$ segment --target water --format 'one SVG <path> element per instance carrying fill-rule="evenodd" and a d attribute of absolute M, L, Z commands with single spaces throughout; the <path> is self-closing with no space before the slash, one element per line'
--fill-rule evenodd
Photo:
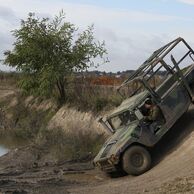
<path fill-rule="evenodd" d="M 0 156 L 4 155 L 5 154 L 10 150 L 4 147 L 5 146 L 0 145 Z"/>
<path fill-rule="evenodd" d="M 0 157 L 7 153 L 11 150 L 15 149 L 21 146 L 25 146 L 28 142 L 20 139 L 18 138 L 13 138 L 8 136 L 4 137 L 1 137 L 0 135 Z"/>

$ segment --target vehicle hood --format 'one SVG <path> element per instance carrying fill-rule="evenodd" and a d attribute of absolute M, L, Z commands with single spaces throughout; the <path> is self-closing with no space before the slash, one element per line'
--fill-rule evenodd
<path fill-rule="evenodd" d="M 138 121 L 135 121 L 129 125 L 119 129 L 108 139 L 102 147 L 100 151 L 94 160 L 95 161 L 96 161 L 103 158 L 110 157 L 112 154 L 117 155 L 119 154 L 120 149 L 122 149 L 122 147 L 126 145 L 127 142 L 132 141 L 132 138 L 135 138 L 130 135 L 136 130 L 136 129 L 138 125 Z"/>
<path fill-rule="evenodd" d="M 116 108 L 106 117 L 107 119 L 114 116 L 120 114 L 118 113 L 123 112 L 130 109 L 131 110 L 132 110 L 145 99 L 148 95 L 148 91 L 144 91 L 131 97 L 125 100 L 121 103 L 121 105 Z"/>

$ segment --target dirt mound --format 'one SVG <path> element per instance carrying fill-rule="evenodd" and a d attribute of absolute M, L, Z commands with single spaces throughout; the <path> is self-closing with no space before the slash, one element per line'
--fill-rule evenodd
<path fill-rule="evenodd" d="M 194 193 L 194 107 L 192 106 L 188 112 L 184 114 L 178 122 L 174 125 L 172 129 L 160 142 L 153 151 L 153 157 L 154 163 L 152 169 L 146 173 L 140 176 L 134 177 L 128 176 L 120 178 L 107 181 L 103 184 L 99 185 L 94 188 L 93 186 L 89 186 L 83 189 L 72 189 L 70 193 L 98 193 L 105 194 L 109 193 L 113 194 L 124 193 L 170 193 L 178 193 L 183 192 Z"/>

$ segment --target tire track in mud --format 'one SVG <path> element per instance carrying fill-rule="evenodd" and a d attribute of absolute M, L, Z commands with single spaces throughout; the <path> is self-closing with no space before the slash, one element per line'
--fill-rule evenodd
<path fill-rule="evenodd" d="M 82 188 L 69 190 L 71 194 L 88 193 L 92 194 L 94 193 L 105 194 L 112 193 L 110 194 L 127 193 L 158 193 L 155 189 L 160 187 L 164 184 L 180 178 L 187 177 L 193 177 L 193 186 L 194 184 L 194 106 L 192 105 L 188 111 L 180 118 L 170 131 L 160 142 L 153 150 L 152 156 L 153 158 L 153 168 L 149 171 L 142 175 L 137 177 L 127 176 L 115 179 L 109 180 L 104 179 L 104 182 L 99 184 L 98 186 L 89 186 Z M 194 193 L 194 187 L 192 186 L 193 190 L 188 193 Z M 168 193 L 168 191 L 164 191 L 163 193 Z"/>

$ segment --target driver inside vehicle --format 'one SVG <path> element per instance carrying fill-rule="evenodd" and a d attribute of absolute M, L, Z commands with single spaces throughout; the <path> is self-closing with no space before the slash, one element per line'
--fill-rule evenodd
<path fill-rule="evenodd" d="M 147 98 L 144 104 L 144 121 L 148 124 L 150 129 L 152 133 L 155 133 L 161 126 L 162 125 L 165 123 L 165 120 L 162 112 L 160 108 L 154 103 L 153 102 L 149 97 L 148 100 Z"/>

